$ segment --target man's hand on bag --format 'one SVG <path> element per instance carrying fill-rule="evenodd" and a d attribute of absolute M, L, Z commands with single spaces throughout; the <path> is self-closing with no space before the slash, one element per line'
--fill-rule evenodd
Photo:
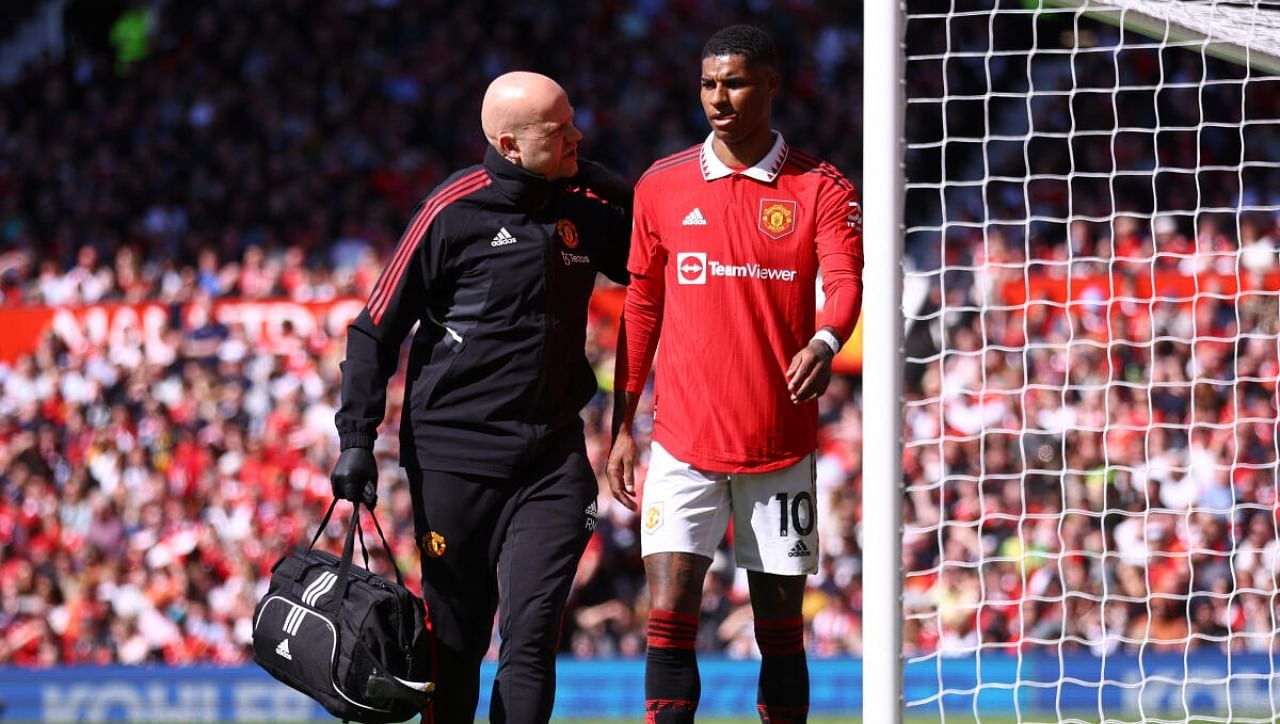
<path fill-rule="evenodd" d="M 353 447 L 342 450 L 331 474 L 332 491 L 336 498 L 364 504 L 370 511 L 377 506 L 377 467 L 372 451 L 364 448 Z"/>

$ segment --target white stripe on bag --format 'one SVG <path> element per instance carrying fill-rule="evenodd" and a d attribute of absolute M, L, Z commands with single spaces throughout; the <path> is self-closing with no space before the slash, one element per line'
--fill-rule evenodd
<path fill-rule="evenodd" d="M 305 609 L 300 606 L 294 605 L 284 621 L 283 628 L 286 634 L 291 635 L 296 634 L 301 621 L 305 614 Z"/>
<path fill-rule="evenodd" d="M 319 598 L 329 592 L 333 587 L 336 582 L 337 575 L 329 571 L 325 571 L 305 590 L 302 599 L 304 603 L 310 606 L 314 606 Z"/>
<path fill-rule="evenodd" d="M 317 578 L 310 583 L 304 591 L 301 597 L 301 600 L 308 605 L 311 605 L 311 598 L 318 587 L 322 585 L 328 574 L 328 572 L 322 572 Z"/>

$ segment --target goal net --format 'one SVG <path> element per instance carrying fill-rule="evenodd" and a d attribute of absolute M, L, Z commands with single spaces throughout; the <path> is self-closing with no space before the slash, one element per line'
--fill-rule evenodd
<path fill-rule="evenodd" d="M 1280 718 L 1277 654 L 1277 404 L 1280 267 L 1280 7 L 1270 2 L 911 0 L 905 3 L 905 177 L 902 564 L 902 697 L 907 721 L 1272 722 Z"/>

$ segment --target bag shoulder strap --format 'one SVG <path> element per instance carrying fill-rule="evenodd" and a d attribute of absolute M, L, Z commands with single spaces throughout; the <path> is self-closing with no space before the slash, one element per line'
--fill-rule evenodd
<path fill-rule="evenodd" d="M 323 532 L 326 528 L 329 522 L 333 512 L 339 500 L 335 497 L 321 520 L 311 541 L 307 548 L 307 552 L 310 552 L 315 546 Z"/>
<path fill-rule="evenodd" d="M 359 516 L 362 503 L 357 501 L 353 503 L 352 513 L 347 529 L 335 589 L 343 594 L 339 597 L 334 597 L 334 609 L 344 596 L 354 554 L 356 536 L 359 531 L 360 546 L 365 562 L 365 568 L 369 568 L 368 550 L 359 523 Z M 390 562 L 398 584 L 403 588 L 404 580 L 391 549 L 374 511 L 366 507 Z M 334 498 L 319 525 L 307 549 L 308 552 L 313 549 L 329 522 L 339 499 Z"/>

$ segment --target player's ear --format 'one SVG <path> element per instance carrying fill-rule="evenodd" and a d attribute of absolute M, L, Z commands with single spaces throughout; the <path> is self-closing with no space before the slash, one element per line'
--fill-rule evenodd
<path fill-rule="evenodd" d="M 781 82 L 780 72 L 770 66 L 767 70 L 765 82 L 768 95 L 771 100 L 776 97 L 779 91 Z"/>

